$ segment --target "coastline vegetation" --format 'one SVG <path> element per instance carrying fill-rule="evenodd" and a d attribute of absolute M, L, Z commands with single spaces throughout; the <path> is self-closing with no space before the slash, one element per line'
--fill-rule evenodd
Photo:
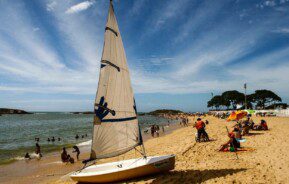
<path fill-rule="evenodd" d="M 285 109 L 289 106 L 285 103 L 282 103 L 282 100 L 280 96 L 279 96 L 274 92 L 269 90 L 263 89 L 261 90 L 257 90 L 253 93 L 252 94 L 246 95 L 247 107 L 249 109 L 273 109 L 280 108 Z M 220 95 L 213 96 L 207 103 L 207 107 L 210 108 L 217 110 L 225 109 L 228 110 L 245 109 L 245 94 L 240 92 L 236 90 L 231 90 L 233 91 L 226 91 L 224 92 Z"/>

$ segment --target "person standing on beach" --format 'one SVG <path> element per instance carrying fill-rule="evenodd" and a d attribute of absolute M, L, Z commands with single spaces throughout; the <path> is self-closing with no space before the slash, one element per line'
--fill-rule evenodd
<path fill-rule="evenodd" d="M 76 145 L 74 146 L 73 147 L 74 150 L 71 152 L 76 152 L 76 156 L 78 161 L 79 159 L 80 151 L 78 147 Z"/>
<path fill-rule="evenodd" d="M 151 136 L 154 137 L 155 130 L 155 126 L 153 124 L 151 127 Z"/>
<path fill-rule="evenodd" d="M 158 125 L 155 125 L 155 131 L 157 135 L 158 138 L 159 136 L 159 131 L 160 129 Z"/>
<path fill-rule="evenodd" d="M 36 148 L 35 153 L 39 155 L 41 157 L 42 157 L 40 145 L 39 145 L 37 141 L 36 146 Z"/>

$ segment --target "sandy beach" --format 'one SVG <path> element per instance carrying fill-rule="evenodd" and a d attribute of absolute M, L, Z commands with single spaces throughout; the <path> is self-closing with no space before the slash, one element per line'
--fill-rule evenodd
<path fill-rule="evenodd" d="M 269 131 L 251 131 L 250 135 L 246 137 L 247 141 L 241 145 L 249 151 L 238 152 L 238 160 L 235 153 L 226 153 L 217 151 L 220 145 L 226 141 L 227 139 L 225 126 L 231 127 L 234 123 L 221 120 L 211 116 L 204 117 L 211 123 L 206 128 L 209 135 L 214 141 L 203 143 L 196 143 L 194 137 L 196 131 L 192 126 L 194 119 L 190 118 L 190 127 L 181 127 L 166 135 L 156 138 L 148 139 L 145 143 L 146 150 L 148 155 L 176 154 L 176 163 L 175 170 L 168 173 L 151 176 L 128 181 L 128 183 L 289 183 L 289 158 L 287 154 L 289 143 L 286 138 L 289 137 L 289 118 L 273 117 L 268 117 L 262 118 L 267 121 L 270 129 Z M 74 164 L 64 164 L 60 162 L 60 152 L 50 155 L 39 161 L 33 160 L 28 162 L 20 161 L 8 165 L 0 166 L 0 183 L 64 183 L 71 184 L 75 183 L 66 174 L 82 167 L 81 161 Z M 131 151 L 126 154 L 115 158 L 100 160 L 99 163 L 139 157 L 139 153 Z M 88 157 L 88 150 L 80 156 L 82 160 Z M 261 117 L 253 117 L 254 123 L 259 123 Z"/>

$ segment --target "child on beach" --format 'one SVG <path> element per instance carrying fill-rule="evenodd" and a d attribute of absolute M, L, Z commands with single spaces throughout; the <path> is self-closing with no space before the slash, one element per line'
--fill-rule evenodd
<path fill-rule="evenodd" d="M 76 145 L 74 146 L 73 147 L 74 150 L 71 152 L 76 152 L 76 156 L 78 161 L 79 159 L 80 151 L 78 147 Z"/>

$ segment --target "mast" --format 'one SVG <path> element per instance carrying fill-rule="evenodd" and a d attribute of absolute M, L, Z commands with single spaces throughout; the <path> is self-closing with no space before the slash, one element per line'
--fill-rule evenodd
<path fill-rule="evenodd" d="M 110 3 L 104 38 L 104 43 L 101 61 L 99 80 L 97 92 L 95 100 L 94 111 L 93 134 L 90 160 L 113 157 L 123 154 L 135 148 L 135 147 L 143 145 L 142 137 L 137 117 L 137 111 L 130 79 L 130 76 L 125 53 L 120 32 L 118 26 L 113 7 L 112 0 L 110 0 Z"/>

